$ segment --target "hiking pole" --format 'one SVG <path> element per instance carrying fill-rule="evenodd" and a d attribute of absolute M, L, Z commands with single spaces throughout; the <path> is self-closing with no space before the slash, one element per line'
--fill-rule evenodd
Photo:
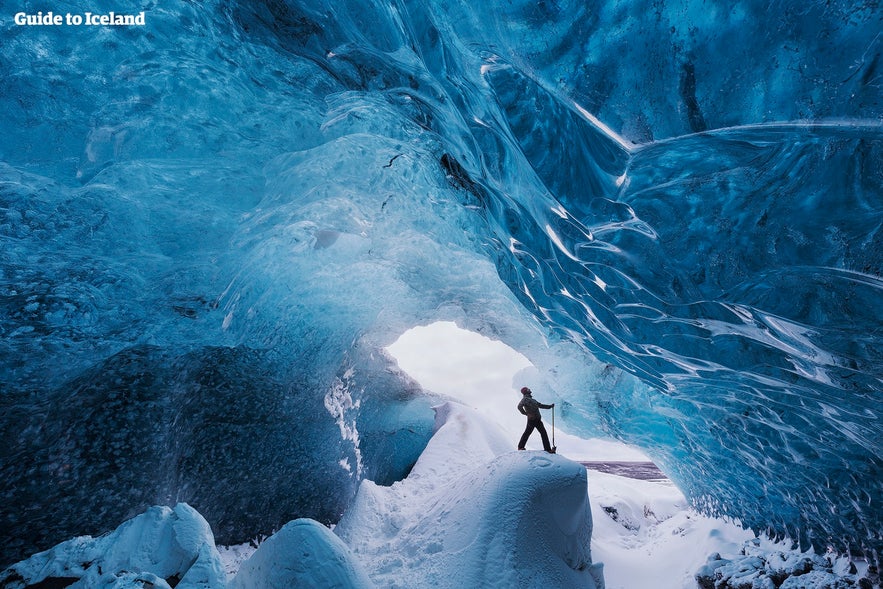
<path fill-rule="evenodd" d="M 557 453 L 557 447 L 555 443 L 555 407 L 553 403 L 552 412 L 552 443 L 553 453 Z"/>

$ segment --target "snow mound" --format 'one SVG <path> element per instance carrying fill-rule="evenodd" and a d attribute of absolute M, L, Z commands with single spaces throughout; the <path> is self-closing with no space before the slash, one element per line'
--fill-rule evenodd
<path fill-rule="evenodd" d="M 120 525 L 115 531 L 97 538 L 86 536 L 76 537 L 18 563 L 0 573 L 0 586 L 12 589 L 21 589 L 31 586 L 71 586 L 88 588 L 97 587 L 120 589 L 151 587 L 158 589 L 174 587 L 178 589 L 207 589 L 225 586 L 225 578 L 210 526 L 200 514 L 187 504 L 179 503 L 174 509 L 163 506 L 151 507 L 144 513 Z"/>
<path fill-rule="evenodd" d="M 374 587 L 362 567 L 355 561 L 346 545 L 327 528 L 315 520 L 297 519 L 288 523 L 278 532 L 266 540 L 243 565 L 229 585 L 229 589 L 288 589 L 294 587 L 333 587 L 339 589 L 367 589 Z"/>
<path fill-rule="evenodd" d="M 587 491 L 587 475 L 583 466 L 557 455 L 527 451 L 513 451 L 515 442 L 504 437 L 500 429 L 465 407 L 451 402 L 436 407 L 436 432 L 407 479 L 385 488 L 364 480 L 355 500 L 335 530 L 368 569 L 368 574 L 379 587 L 563 587 L 604 588 L 601 564 L 592 564 L 590 548 L 592 520 Z"/>

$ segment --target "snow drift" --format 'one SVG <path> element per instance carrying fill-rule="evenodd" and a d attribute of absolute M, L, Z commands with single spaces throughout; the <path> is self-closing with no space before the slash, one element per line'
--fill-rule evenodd
<path fill-rule="evenodd" d="M 556 455 L 530 451 L 513 451 L 513 442 L 500 435 L 498 428 L 460 405 L 448 402 L 436 408 L 437 431 L 407 478 L 387 488 L 364 480 L 353 504 L 335 529 L 365 565 L 378 587 L 581 587 L 592 589 L 604 587 L 600 564 L 592 564 L 590 548 L 592 521 L 588 499 L 586 471 L 581 465 Z"/>
<path fill-rule="evenodd" d="M 298 587 L 350 589 L 371 589 L 373 585 L 360 564 L 352 556 L 347 546 L 326 527 L 313 520 L 299 519 L 288 523 L 281 530 L 265 540 L 243 565 L 229 584 L 229 589 L 286 589 Z"/>

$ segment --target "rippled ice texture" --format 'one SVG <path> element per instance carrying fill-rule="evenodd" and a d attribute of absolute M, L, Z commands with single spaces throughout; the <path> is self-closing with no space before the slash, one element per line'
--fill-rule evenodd
<path fill-rule="evenodd" d="M 99 533 L 151 504 L 185 499 L 206 515 L 222 544 L 306 515 L 332 522 L 344 510 L 361 476 L 395 480 L 428 437 L 420 393 L 378 351 L 411 326 L 446 319 L 507 342 L 537 365 L 571 428 L 587 434 L 609 433 L 644 447 L 698 506 L 819 544 L 881 549 L 883 487 L 881 238 L 883 178 L 881 12 L 875 3 L 744 2 L 729 8 L 700 2 L 492 2 L 228 1 L 144 3 L 94 0 L 92 12 L 147 12 L 145 27 L 16 27 L 8 17 L 30 3 L 4 2 L 0 48 L 0 380 L 4 442 L 0 461 L 4 562 L 77 533 Z"/>

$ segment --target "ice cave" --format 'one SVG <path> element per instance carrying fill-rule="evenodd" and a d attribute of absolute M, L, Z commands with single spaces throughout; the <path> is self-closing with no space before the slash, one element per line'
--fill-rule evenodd
<path fill-rule="evenodd" d="M 0 1 L 0 496 L 0 568 L 83 534 L 98 536 L 139 515 L 161 523 L 197 511 L 220 543 L 237 543 L 281 529 L 317 541 L 325 532 L 293 520 L 338 524 L 365 480 L 383 489 L 408 475 L 434 433 L 437 397 L 399 370 L 384 349 L 410 328 L 444 320 L 508 344 L 534 365 L 562 424 L 578 435 L 612 437 L 639 448 L 661 467 L 696 509 L 799 544 L 881 560 L 883 550 L 883 9 L 872 1 L 546 0 L 389 0 L 93 0 L 89 3 Z M 144 14 L 144 25 L 17 24 L 14 14 Z M 336 538 L 322 548 L 351 570 Z"/>

